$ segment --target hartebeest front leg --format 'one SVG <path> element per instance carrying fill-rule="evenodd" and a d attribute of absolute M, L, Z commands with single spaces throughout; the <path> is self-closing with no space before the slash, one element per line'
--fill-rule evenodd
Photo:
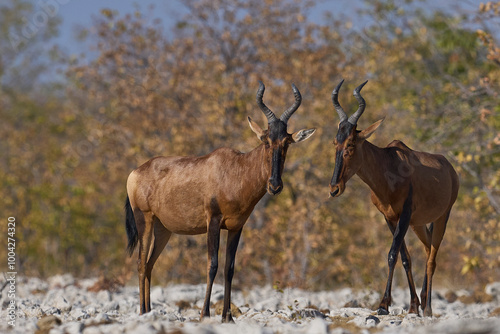
<path fill-rule="evenodd" d="M 404 242 L 404 238 L 408 229 L 411 218 L 412 210 L 412 187 L 410 183 L 409 193 L 404 203 L 402 212 L 400 218 L 393 235 L 393 241 L 388 256 L 389 273 L 385 293 L 377 311 L 378 315 L 385 315 L 389 314 L 389 307 L 392 301 L 391 295 L 392 283 L 394 268 L 397 262 L 397 257 L 401 250 L 401 248 Z"/>
<path fill-rule="evenodd" d="M 406 273 L 409 287 L 410 291 L 410 308 L 408 312 L 418 314 L 419 310 L 418 310 L 420 303 L 419 299 L 416 292 L 415 285 L 412 273 L 411 266 L 411 258 L 409 252 L 407 248 L 404 239 L 401 247 L 400 252 L 402 263 Z M 387 223 L 390 229 L 393 236 L 395 232 L 395 227 L 386 219 L 386 223 Z"/>
<path fill-rule="evenodd" d="M 225 281 L 224 302 L 222 316 L 222 322 L 234 322 L 231 312 L 231 286 L 234 270 L 235 257 L 239 241 L 241 235 L 242 229 L 236 231 L 228 231 L 225 268 L 224 273 Z"/>
<path fill-rule="evenodd" d="M 220 223 L 221 217 L 218 215 L 211 217 L 208 224 L 207 239 L 208 253 L 207 276 L 207 286 L 205 299 L 203 308 L 200 317 L 201 321 L 204 317 L 210 317 L 210 300 L 213 283 L 217 273 L 218 267 L 218 255 L 220 236 Z"/>

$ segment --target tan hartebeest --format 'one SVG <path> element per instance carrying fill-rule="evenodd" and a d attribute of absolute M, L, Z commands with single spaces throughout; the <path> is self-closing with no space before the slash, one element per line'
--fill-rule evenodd
<path fill-rule="evenodd" d="M 225 282 L 224 303 L 222 317 L 223 321 L 232 321 L 230 307 L 231 283 L 234 271 L 235 256 L 242 229 L 254 207 L 267 191 L 272 195 L 280 193 L 283 187 L 281 177 L 288 148 L 290 144 L 305 140 L 313 134 L 315 129 L 300 130 L 292 134 L 287 133 L 287 121 L 301 104 L 301 96 L 298 89 L 292 84 L 295 101 L 293 105 L 285 111 L 279 119 L 273 113 L 263 102 L 264 86 L 261 82 L 257 95 L 257 103 L 268 119 L 268 129 L 264 130 L 248 116 L 248 121 L 252 130 L 263 143 L 246 154 L 227 148 L 218 149 L 209 154 L 199 157 L 157 157 L 150 160 L 132 172 L 127 179 L 126 228 L 129 242 L 128 247 L 130 255 L 139 242 L 139 256 L 138 267 L 140 298 L 140 314 L 151 311 L 150 300 L 151 272 L 156 261 L 169 240 L 172 233 L 188 235 L 207 234 L 208 255 L 206 296 L 201 314 L 201 318 L 210 316 L 209 308 L 212 285 L 218 269 L 218 253 L 221 228 L 228 230 L 226 259 L 224 272 Z"/>
<path fill-rule="evenodd" d="M 340 119 L 338 130 L 334 143 L 336 150 L 335 168 L 330 185 L 330 196 L 336 197 L 342 194 L 349 179 L 356 173 L 370 188 L 372 202 L 383 215 L 393 235 L 393 241 L 388 257 L 389 272 L 385 293 L 378 309 L 378 314 L 388 314 L 388 309 L 391 302 L 391 287 L 394 268 L 399 252 L 407 275 L 411 298 L 409 313 L 418 313 L 419 299 L 415 291 L 415 286 L 411 271 L 411 260 L 404 239 L 409 225 L 424 245 L 427 255 L 427 262 L 421 295 L 422 307 L 425 316 L 432 316 L 431 300 L 432 280 L 436 265 L 436 256 L 443 237 L 451 209 L 457 197 L 459 182 L 457 174 L 451 164 L 441 155 L 414 151 L 397 139 L 384 148 L 380 148 L 366 141 L 384 120 L 382 119 L 362 131 L 357 131 L 357 122 L 365 108 L 365 101 L 359 92 L 366 82 L 354 89 L 354 95 L 359 103 L 359 109 L 348 118 L 338 101 L 338 92 L 343 82 L 343 79 L 332 93 L 332 101 Z"/>

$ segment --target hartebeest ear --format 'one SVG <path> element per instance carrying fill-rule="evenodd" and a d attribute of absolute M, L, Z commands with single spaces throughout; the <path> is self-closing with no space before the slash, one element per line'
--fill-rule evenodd
<path fill-rule="evenodd" d="M 362 140 L 368 139 L 377 129 L 381 124 L 384 121 L 385 117 L 380 120 L 374 123 L 367 128 L 363 130 L 358 134 L 358 138 Z"/>
<path fill-rule="evenodd" d="M 314 128 L 310 129 L 303 129 L 296 132 L 292 134 L 292 138 L 295 144 L 296 143 L 297 143 L 305 140 L 312 136 L 312 134 L 317 130 Z"/>
<path fill-rule="evenodd" d="M 248 119 L 249 125 L 251 129 L 257 136 L 259 140 L 262 140 L 265 134 L 264 130 L 262 130 L 262 128 L 248 116 Z"/>

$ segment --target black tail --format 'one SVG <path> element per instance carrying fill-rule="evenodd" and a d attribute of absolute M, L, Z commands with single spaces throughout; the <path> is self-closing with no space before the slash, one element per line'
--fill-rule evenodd
<path fill-rule="evenodd" d="M 125 223 L 126 233 L 127 231 L 128 243 L 127 250 L 129 254 L 129 256 L 131 256 L 138 242 L 138 233 L 133 212 L 133 211 L 130 204 L 129 197 L 127 196 L 125 204 L 126 218 Z"/>

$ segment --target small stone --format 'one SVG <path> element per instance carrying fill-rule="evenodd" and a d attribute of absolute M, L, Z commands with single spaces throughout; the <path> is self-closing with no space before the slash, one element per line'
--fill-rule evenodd
<path fill-rule="evenodd" d="M 191 307 L 191 303 L 188 301 L 184 300 L 180 300 L 175 303 L 175 304 L 178 308 L 179 313 L 180 311 L 189 309 Z M 222 310 L 221 311 L 222 313 Z"/>
<path fill-rule="evenodd" d="M 486 284 L 485 290 L 486 294 L 493 296 L 495 296 L 498 298 L 500 298 L 500 282 L 495 282 L 487 285 Z"/>
<path fill-rule="evenodd" d="M 380 319 L 378 317 L 371 315 L 370 315 L 365 319 L 367 327 L 374 327 L 378 324 L 380 323 Z"/>
<path fill-rule="evenodd" d="M 99 323 L 100 324 L 107 324 L 112 323 L 112 321 L 110 317 L 105 313 L 100 313 L 94 318 L 95 322 Z"/>
<path fill-rule="evenodd" d="M 451 290 L 446 292 L 445 296 L 444 296 L 448 303 L 452 303 L 456 301 L 458 298 L 457 294 Z"/>
<path fill-rule="evenodd" d="M 54 306 L 64 312 L 70 311 L 72 307 L 68 302 L 63 296 L 60 295 L 56 297 L 54 301 Z"/>
<path fill-rule="evenodd" d="M 99 301 L 103 303 L 111 301 L 111 295 L 109 291 L 105 290 L 102 290 L 98 292 L 96 296 L 97 301 Z"/>
<path fill-rule="evenodd" d="M 391 307 L 389 314 L 394 316 L 403 314 L 403 308 L 399 307 Z"/>
<path fill-rule="evenodd" d="M 299 310 L 299 313 L 300 317 L 305 318 L 319 318 L 323 319 L 327 317 L 326 316 L 318 310 L 310 308 L 305 309 Z"/>
<path fill-rule="evenodd" d="M 23 311 L 27 318 L 40 318 L 45 315 L 45 314 L 42 309 L 38 306 L 33 306 L 29 307 L 26 307 L 22 309 L 22 313 Z"/>
<path fill-rule="evenodd" d="M 307 332 L 309 334 L 327 334 L 328 332 L 328 328 L 326 323 L 324 320 L 317 318 L 313 320 L 309 323 L 309 324 Z"/>
<path fill-rule="evenodd" d="M 178 321 L 182 322 L 186 320 L 179 314 L 175 313 L 167 313 L 163 316 L 169 321 L 173 322 Z"/>
<path fill-rule="evenodd" d="M 34 333 L 38 334 L 47 333 L 53 328 L 60 325 L 61 324 L 61 320 L 57 317 L 53 315 L 49 315 L 38 320 L 37 325 L 37 331 Z"/>
<path fill-rule="evenodd" d="M 82 309 L 80 308 L 75 308 L 70 311 L 70 317 L 71 317 L 75 320 L 81 320 L 85 319 L 90 318 L 90 315 Z"/>
<path fill-rule="evenodd" d="M 80 322 L 72 322 L 64 326 L 64 333 L 71 334 L 77 334 L 82 333 L 82 332 L 84 328 L 84 324 Z"/>
<path fill-rule="evenodd" d="M 106 303 L 102 308 L 102 311 L 105 312 L 115 311 L 119 309 L 119 303 L 115 301 L 114 301 Z"/>
<path fill-rule="evenodd" d="M 114 323 L 115 321 L 109 317 L 109 315 L 105 313 L 98 313 L 94 318 L 90 318 L 84 321 L 85 327 L 85 331 L 86 333 L 88 328 L 96 328 L 100 326 L 101 325 L 106 325 Z"/>
<path fill-rule="evenodd" d="M 44 310 L 41 310 L 47 315 L 52 315 L 56 314 L 59 315 L 61 314 L 61 310 L 55 307 L 50 307 Z"/>
<path fill-rule="evenodd" d="M 394 319 L 389 321 L 390 325 L 395 326 L 401 325 L 402 321 L 403 320 L 398 319 Z"/>
<path fill-rule="evenodd" d="M 240 309 L 235 305 L 232 302 L 230 305 L 230 311 L 233 318 L 236 318 L 242 315 L 242 313 Z M 219 300 L 214 306 L 216 315 L 222 315 L 224 301 L 223 300 Z"/>
<path fill-rule="evenodd" d="M 89 306 L 86 310 L 86 313 L 90 315 L 91 316 L 95 316 L 97 312 L 96 308 L 92 306 L 90 308 Z"/>

